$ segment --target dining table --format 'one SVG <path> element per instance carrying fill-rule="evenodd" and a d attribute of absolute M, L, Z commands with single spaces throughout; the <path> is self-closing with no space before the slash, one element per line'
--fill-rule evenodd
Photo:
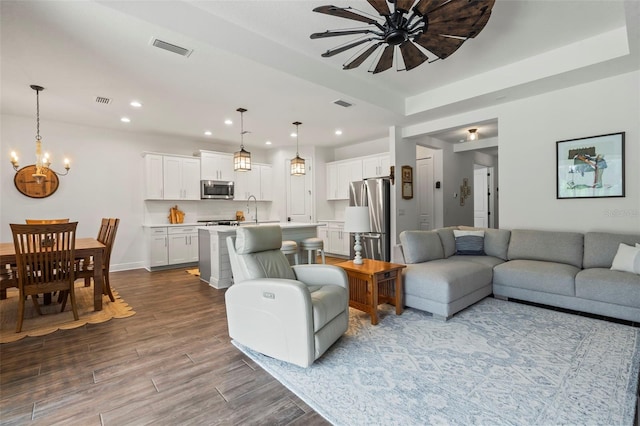
<path fill-rule="evenodd" d="M 94 267 L 93 269 L 94 273 L 94 310 L 98 311 L 102 310 L 103 281 L 103 254 L 106 246 L 94 238 L 76 238 L 75 243 L 75 255 L 76 259 L 83 259 L 93 257 Z M 16 254 L 14 243 L 0 243 L 0 265 L 3 267 L 8 264 L 14 265 L 17 263 Z"/>

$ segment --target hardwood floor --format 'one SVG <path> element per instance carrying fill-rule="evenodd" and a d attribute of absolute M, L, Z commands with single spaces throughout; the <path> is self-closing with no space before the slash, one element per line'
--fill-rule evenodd
<path fill-rule="evenodd" d="M 214 289 L 182 269 L 149 273 L 145 269 L 111 273 L 111 284 L 137 314 L 127 319 L 114 319 L 102 324 L 90 324 L 74 330 L 62 330 L 43 337 L 29 337 L 0 347 L 0 423 L 4 425 L 43 424 L 90 425 L 136 425 L 145 424 L 168 425 L 260 424 L 279 425 L 324 425 L 328 423 L 301 400 L 234 347 L 228 338 L 223 290 Z"/>

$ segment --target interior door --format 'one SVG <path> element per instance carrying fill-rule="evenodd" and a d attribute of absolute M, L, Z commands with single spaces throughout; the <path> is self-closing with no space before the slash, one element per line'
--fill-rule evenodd
<path fill-rule="evenodd" d="M 488 172 L 487 167 L 481 167 L 475 166 L 474 171 L 474 183 L 473 187 L 474 195 L 474 226 L 484 228 L 489 227 L 489 196 L 490 190 L 488 182 Z"/>
<path fill-rule="evenodd" d="M 315 221 L 313 210 L 312 188 L 313 174 L 312 160 L 308 157 L 305 161 L 306 174 L 302 176 L 295 176 L 288 174 L 287 183 L 287 217 L 293 222 L 301 222 L 310 223 Z M 286 170 L 290 171 L 290 160 L 286 160 Z"/>
<path fill-rule="evenodd" d="M 421 230 L 430 230 L 434 228 L 434 176 L 433 157 L 418 159 L 416 162 L 416 180 L 419 228 Z"/>

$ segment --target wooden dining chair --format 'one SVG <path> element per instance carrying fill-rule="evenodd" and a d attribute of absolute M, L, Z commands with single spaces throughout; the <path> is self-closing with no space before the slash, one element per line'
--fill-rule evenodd
<path fill-rule="evenodd" d="M 56 291 L 64 292 L 70 296 L 71 303 L 74 319 L 78 321 L 78 314 L 74 289 L 75 273 L 75 245 L 77 222 L 72 223 L 32 225 L 10 224 L 13 236 L 17 262 L 17 276 L 19 293 L 18 316 L 16 328 L 16 333 L 21 331 L 24 318 L 25 300 L 30 295 L 36 311 L 41 314 L 37 298 L 37 294 L 50 293 Z"/>
<path fill-rule="evenodd" d="M 103 294 L 107 295 L 112 302 L 116 302 L 111 288 L 109 278 L 110 258 L 120 219 L 116 218 L 103 218 L 98 232 L 97 239 L 106 246 L 103 256 Z M 85 282 L 85 286 L 89 286 L 90 282 L 94 275 L 94 263 L 89 259 L 84 259 L 77 268 L 76 278 L 84 278 Z"/>
<path fill-rule="evenodd" d="M 63 218 L 59 219 L 26 219 L 26 224 L 54 224 L 69 223 L 69 218 Z"/>

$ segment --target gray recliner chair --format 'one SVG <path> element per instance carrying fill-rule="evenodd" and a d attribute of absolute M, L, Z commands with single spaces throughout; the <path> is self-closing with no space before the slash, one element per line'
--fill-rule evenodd
<path fill-rule="evenodd" d="M 283 240 L 280 226 L 238 226 L 236 237 L 227 237 L 227 242 L 234 282 L 225 295 L 229 334 L 232 339 L 251 349 L 271 357 L 305 367 L 309 366 L 347 331 L 349 317 L 348 305 L 349 297 L 347 276 L 343 269 L 330 265 L 296 265 L 292 267 L 280 249 Z"/>

